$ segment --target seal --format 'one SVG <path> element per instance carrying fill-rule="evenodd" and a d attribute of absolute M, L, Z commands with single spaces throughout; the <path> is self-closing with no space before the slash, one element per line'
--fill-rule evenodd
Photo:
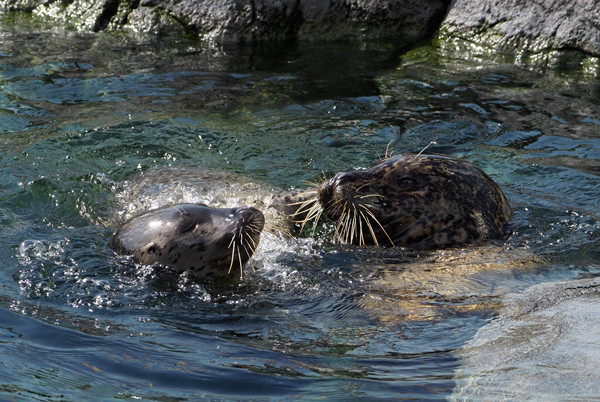
<path fill-rule="evenodd" d="M 117 200 L 119 201 L 118 222 L 108 222 L 114 225 L 147 211 L 170 205 L 193 203 L 200 203 L 216 208 L 234 208 L 241 205 L 253 207 L 260 210 L 264 214 L 265 224 L 263 234 L 280 234 L 285 237 L 292 237 L 297 229 L 294 220 L 289 217 L 295 213 L 300 202 L 305 201 L 317 194 L 313 188 L 307 192 L 299 190 L 283 190 L 250 178 L 239 173 L 214 170 L 189 166 L 163 167 L 152 168 L 139 174 L 124 182 L 117 184 Z"/>
<path fill-rule="evenodd" d="M 378 244 L 425 249 L 449 247 L 482 242 L 488 239 L 498 239 L 507 237 L 507 224 L 513 215 L 508 202 L 498 185 L 477 166 L 465 160 L 442 155 L 428 154 L 400 154 L 389 158 L 367 170 L 342 172 L 320 185 L 316 196 L 300 204 L 296 212 L 301 219 L 303 225 L 311 221 L 318 221 L 323 213 L 335 222 L 335 238 L 342 243 L 361 245 Z"/>
<path fill-rule="evenodd" d="M 212 208 L 202 204 L 180 204 L 151 210 L 133 217 L 120 226 L 110 241 L 109 248 L 122 255 L 131 255 L 135 261 L 145 265 L 157 265 L 170 268 L 178 272 L 191 271 L 198 277 L 230 277 L 239 265 L 240 278 L 243 278 L 243 267 L 252 255 L 257 246 L 264 223 L 264 215 L 258 210 L 251 207 L 225 208 Z"/>

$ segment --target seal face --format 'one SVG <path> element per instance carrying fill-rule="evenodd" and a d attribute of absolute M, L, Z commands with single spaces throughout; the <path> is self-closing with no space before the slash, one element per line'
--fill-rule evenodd
<path fill-rule="evenodd" d="M 179 272 L 192 271 L 198 276 L 228 277 L 239 268 L 240 276 L 243 276 L 243 267 L 255 250 L 264 224 L 263 214 L 259 210 L 250 207 L 232 208 L 212 208 L 202 204 L 181 204 L 148 211 L 130 219 L 119 228 L 109 243 L 109 247 L 119 254 L 132 256 L 137 262 L 147 265 L 156 264 L 174 269 Z"/>
<path fill-rule="evenodd" d="M 322 212 L 336 222 L 336 237 L 340 242 L 355 244 L 383 244 L 421 248 L 440 248 L 480 242 L 486 239 L 506 237 L 506 226 L 512 215 L 511 209 L 504 195 L 496 183 L 478 167 L 467 161 L 442 155 L 402 154 L 391 157 L 377 165 L 363 171 L 352 171 L 339 173 L 319 187 L 314 205 L 304 203 L 297 212 L 306 216 L 305 220 L 318 219 Z"/>
<path fill-rule="evenodd" d="M 298 203 L 316 195 L 316 189 L 308 194 L 302 194 L 298 191 L 284 191 L 271 186 L 238 174 L 196 167 L 178 166 L 180 167 L 160 167 L 147 170 L 122 183 L 116 198 L 120 201 L 120 215 L 125 220 L 144 212 L 167 205 L 198 203 L 206 204 L 216 208 L 231 208 L 242 205 L 257 208 L 263 213 L 265 220 L 263 233 L 281 234 L 285 237 L 292 237 L 296 225 L 288 218 L 297 208 Z"/>

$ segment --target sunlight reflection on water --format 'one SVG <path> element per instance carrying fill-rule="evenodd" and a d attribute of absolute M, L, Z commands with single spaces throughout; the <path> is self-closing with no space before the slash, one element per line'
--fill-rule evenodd
<path fill-rule="evenodd" d="M 211 53 L 193 42 L 117 43 L 104 36 L 57 38 L 6 35 L 1 54 L 3 88 L 0 94 L 1 165 L 0 170 L 0 253 L 3 263 L 0 285 L 0 336 L 7 357 L 0 366 L 0 392 L 7 397 L 48 398 L 249 398 L 280 397 L 435 398 L 450 396 L 455 386 L 454 376 L 461 363 L 455 352 L 500 311 L 504 296 L 536 284 L 598 275 L 599 189 L 598 96 L 587 82 L 563 88 L 552 73 L 544 75 L 505 65 L 467 66 L 449 58 L 433 63 L 418 59 L 402 64 L 395 51 L 351 45 L 292 47 L 274 53 L 272 49 Z M 164 281 L 147 267 L 141 267 L 105 249 L 121 212 L 118 194 L 140 173 L 158 167 L 215 169 L 246 176 L 276 192 L 293 186 L 305 187 L 341 170 L 368 167 L 387 151 L 393 152 L 435 152 L 464 157 L 478 164 L 499 183 L 515 209 L 514 234 L 505 244 L 450 252 L 417 253 L 410 250 L 355 248 L 331 244 L 325 235 L 295 240 L 264 236 L 257 255 L 248 265 L 247 280 L 240 284 L 197 283 L 185 275 Z"/>

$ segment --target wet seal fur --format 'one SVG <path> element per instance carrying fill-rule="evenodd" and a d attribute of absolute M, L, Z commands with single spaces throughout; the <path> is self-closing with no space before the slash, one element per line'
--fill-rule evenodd
<path fill-rule="evenodd" d="M 232 208 L 243 205 L 253 207 L 261 211 L 265 217 L 264 233 L 280 233 L 286 237 L 291 237 L 297 229 L 290 217 L 296 210 L 299 202 L 304 201 L 317 193 L 312 190 L 307 194 L 299 190 L 285 191 L 236 173 L 193 167 L 179 166 L 181 167 L 160 167 L 147 170 L 125 182 L 119 183 L 120 189 L 116 194 L 120 204 L 119 219 L 125 220 L 149 210 L 160 208 L 166 205 L 200 203 L 216 208 Z"/>
<path fill-rule="evenodd" d="M 132 256 L 135 261 L 145 265 L 156 265 L 169 268 L 178 272 L 191 271 L 198 277 L 231 277 L 236 271 L 243 278 L 243 267 L 254 252 L 258 244 L 260 235 L 264 225 L 264 217 L 261 211 L 251 207 L 229 208 L 212 208 L 202 204 L 181 204 L 151 210 L 131 218 L 120 227 L 110 241 L 109 247 L 118 254 Z"/>
<path fill-rule="evenodd" d="M 338 173 L 319 187 L 315 197 L 300 204 L 296 213 L 304 224 L 310 221 L 318 221 L 323 213 L 335 222 L 335 236 L 339 242 L 361 245 L 377 244 L 425 249 L 442 248 L 483 242 L 488 239 L 507 238 L 507 225 L 513 215 L 508 202 L 498 185 L 477 166 L 465 160 L 447 156 L 431 154 L 400 154 L 389 158 L 367 170 Z"/>

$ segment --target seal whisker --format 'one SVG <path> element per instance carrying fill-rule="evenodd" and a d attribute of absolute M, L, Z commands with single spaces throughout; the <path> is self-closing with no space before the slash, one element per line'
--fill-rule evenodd
<path fill-rule="evenodd" d="M 241 245 L 243 245 L 243 232 L 241 228 L 235 232 L 230 243 L 230 247 L 232 248 L 232 253 L 229 270 L 228 271 L 228 275 L 231 274 L 234 263 L 236 259 L 236 250 L 237 252 L 237 259 L 240 264 L 240 278 L 243 279 L 242 263 L 241 250 Z M 239 244 L 238 242 L 239 239 Z"/>
<path fill-rule="evenodd" d="M 342 225 L 342 235 L 341 242 L 343 243 L 347 243 L 349 236 L 350 222 L 351 220 L 350 211 L 346 208 L 348 204 L 344 205 L 343 215 L 344 219 L 339 223 Z"/>
<path fill-rule="evenodd" d="M 360 186 L 355 190 L 357 193 L 361 190 L 369 185 L 369 183 L 366 183 Z"/>
<path fill-rule="evenodd" d="M 384 159 L 388 159 L 392 154 L 388 151 L 390 151 L 390 148 L 393 142 L 397 140 L 396 139 L 395 137 L 394 139 L 390 140 L 386 146 L 385 154 Z M 393 131 L 395 131 L 394 129 Z"/>
<path fill-rule="evenodd" d="M 308 199 L 294 202 L 286 203 L 286 205 L 291 206 L 298 205 L 302 206 L 310 204 L 317 200 L 317 196 L 318 192 L 315 190 L 308 193 L 313 195 L 309 198 Z"/>
<path fill-rule="evenodd" d="M 317 209 L 316 215 L 314 219 L 314 223 L 312 233 L 313 237 L 316 231 L 317 225 L 321 217 L 324 210 L 322 208 L 321 209 L 319 204 L 317 204 L 318 208 Z"/>
<path fill-rule="evenodd" d="M 314 208 L 315 204 L 318 204 L 318 198 L 315 192 L 315 195 L 305 200 L 297 202 L 286 204 L 289 205 L 299 205 L 295 212 L 289 215 L 291 217 L 302 215 L 305 213 L 310 214 L 310 211 Z"/>
<path fill-rule="evenodd" d="M 306 214 L 302 220 L 294 221 L 301 224 L 300 229 L 301 233 L 309 222 L 313 222 L 312 235 L 314 235 L 316 231 L 318 222 L 321 218 L 322 214 L 324 210 L 319 201 L 317 196 L 303 202 L 301 206 L 294 215 L 296 215 L 305 213 Z"/>
<path fill-rule="evenodd" d="M 247 226 L 247 230 L 244 233 L 249 235 L 250 236 L 255 233 L 260 232 L 260 227 L 256 223 L 252 223 Z"/>
<path fill-rule="evenodd" d="M 235 239 L 235 235 L 230 244 L 230 247 L 227 248 L 232 248 L 232 253 L 231 257 L 230 264 L 227 274 L 229 275 L 231 273 L 233 265 L 235 258 L 236 243 L 233 240 Z M 234 247 L 231 247 L 232 246 Z"/>
<path fill-rule="evenodd" d="M 312 211 L 318 203 L 318 198 L 314 197 L 303 202 L 296 212 L 295 211 L 294 216 L 299 215 L 305 213 L 310 214 L 310 211 Z"/>
<path fill-rule="evenodd" d="M 311 205 L 313 203 L 318 200 L 318 191 L 313 191 L 315 192 L 311 192 L 311 196 L 307 199 L 295 202 L 285 204 L 291 206 L 298 205 L 300 206 L 297 211 L 294 215 L 298 213 L 298 211 L 302 211 L 304 207 Z"/>
<path fill-rule="evenodd" d="M 345 242 L 344 241 L 343 236 L 344 236 L 343 231 L 345 227 L 344 225 L 344 221 L 346 218 L 346 211 L 342 211 L 336 223 L 336 226 L 334 232 L 334 237 L 341 243 Z"/>
<path fill-rule="evenodd" d="M 259 238 L 255 236 L 248 234 L 246 243 L 247 245 L 250 249 L 251 253 L 247 254 L 250 256 L 255 252 L 258 246 L 259 242 Z"/>
<path fill-rule="evenodd" d="M 240 242 L 241 247 L 243 247 L 247 255 L 250 256 L 254 252 L 254 248 L 252 246 L 250 237 L 246 235 L 246 236 L 243 237 Z"/>
<path fill-rule="evenodd" d="M 383 195 L 377 194 L 369 194 L 367 195 L 358 196 L 355 198 L 361 199 L 370 198 L 372 197 L 383 198 Z"/>
<path fill-rule="evenodd" d="M 245 239 L 242 240 L 242 246 L 243 246 L 246 253 L 249 257 L 253 255 L 258 245 L 258 239 L 251 233 L 244 233 L 246 234 Z M 253 271 L 254 273 L 254 269 L 253 267 Z M 247 250 L 250 249 L 250 251 Z"/>
<path fill-rule="evenodd" d="M 333 210 L 331 211 L 333 215 L 337 215 L 339 213 L 341 217 L 347 206 L 347 202 L 346 200 L 345 204 L 343 199 L 339 199 L 334 201 L 332 202 L 334 203 L 330 204 Z M 325 206 L 326 210 L 330 206 Z"/>
<path fill-rule="evenodd" d="M 265 225 L 264 230 L 267 232 L 275 234 L 276 232 L 280 232 L 286 237 L 293 237 L 293 235 L 291 231 L 286 227 L 284 223 L 280 222 L 278 222 L 268 221 Z"/>
<path fill-rule="evenodd" d="M 242 245 L 244 245 L 244 239 L 251 251 L 252 252 L 247 254 L 251 256 L 254 252 L 257 246 L 257 242 L 255 238 L 249 233 L 245 233 L 246 237 L 242 239 Z"/>
<path fill-rule="evenodd" d="M 359 238 L 359 245 L 361 246 L 365 244 L 363 230 L 363 223 L 364 217 L 361 212 L 361 211 L 357 210 L 356 205 L 353 205 L 354 209 L 355 216 L 359 217 L 358 218 L 359 228 L 358 234 Z M 368 224 L 368 221 L 365 222 Z"/>
<path fill-rule="evenodd" d="M 252 272 L 256 272 L 254 269 L 254 267 L 252 267 Z M 246 250 L 247 253 L 248 251 L 244 245 L 244 249 Z M 254 253 L 254 250 L 252 250 L 252 253 Z M 249 255 L 251 255 L 250 253 Z"/>
<path fill-rule="evenodd" d="M 227 248 L 228 248 L 228 249 L 232 247 L 232 244 L 235 248 L 235 243 L 234 243 L 236 239 L 236 235 L 234 232 L 234 234 Z"/>
<path fill-rule="evenodd" d="M 322 214 L 323 210 L 318 202 L 315 202 L 311 207 L 306 216 L 302 221 L 298 221 L 298 223 L 301 223 L 300 231 L 301 233 L 307 223 L 312 221 L 314 225 L 312 233 L 314 234 L 316 230 L 316 225 L 320 219 Z"/>
<path fill-rule="evenodd" d="M 313 217 L 315 214 L 317 209 L 316 204 L 313 204 L 308 210 L 305 217 L 301 220 L 295 221 L 296 223 L 300 223 L 300 231 L 301 233 L 304 229 L 304 228 L 308 222 L 312 221 Z"/>
<path fill-rule="evenodd" d="M 413 157 L 412 161 L 413 161 L 417 158 L 429 147 L 434 144 L 438 144 L 437 143 L 438 136 L 436 136 L 433 140 L 428 143 L 422 150 Z"/>
<path fill-rule="evenodd" d="M 327 180 L 326 176 L 323 171 L 323 179 L 319 181 L 313 180 L 301 180 L 300 183 L 307 185 L 309 189 L 305 192 L 317 192 L 317 188 L 325 181 Z"/>
<path fill-rule="evenodd" d="M 352 235 L 354 230 L 352 226 L 353 222 L 353 216 L 352 211 L 348 208 L 346 206 L 347 216 L 347 221 L 345 229 L 347 229 L 345 238 L 344 242 L 347 243 L 352 240 Z"/>
<path fill-rule="evenodd" d="M 317 222 L 321 215 L 322 209 L 316 198 L 312 201 L 312 205 L 305 209 L 307 215 L 301 221 L 297 221 L 297 223 L 301 223 L 301 227 L 300 231 L 302 231 L 307 223 L 311 221 Z"/>
<path fill-rule="evenodd" d="M 364 220 L 369 230 L 374 241 L 375 245 L 379 245 L 378 241 L 374 232 L 374 230 L 367 216 L 364 215 L 363 211 L 359 211 L 360 214 Z"/>
<path fill-rule="evenodd" d="M 352 206 L 353 208 L 349 211 L 352 215 L 352 222 L 350 236 L 350 244 L 352 244 L 354 237 L 357 232 L 357 220 L 356 207 L 353 203 Z"/>
<path fill-rule="evenodd" d="M 393 247 L 395 245 L 393 241 L 383 226 L 368 207 L 364 205 L 361 205 L 361 206 L 382 230 L 383 232 L 390 242 Z M 377 245 L 377 240 L 375 236 L 374 235 L 374 240 Z"/>
<path fill-rule="evenodd" d="M 240 270 L 240 280 L 243 281 L 243 261 L 242 259 L 240 247 L 238 245 L 238 258 Z M 243 245 L 243 241 L 241 244 Z M 246 251 L 247 253 L 247 250 Z"/>
<path fill-rule="evenodd" d="M 347 243 L 351 236 L 351 229 L 352 215 L 350 210 L 348 207 L 348 201 L 343 206 L 343 220 L 340 220 L 340 226 L 342 227 L 341 238 L 341 243 Z"/>

